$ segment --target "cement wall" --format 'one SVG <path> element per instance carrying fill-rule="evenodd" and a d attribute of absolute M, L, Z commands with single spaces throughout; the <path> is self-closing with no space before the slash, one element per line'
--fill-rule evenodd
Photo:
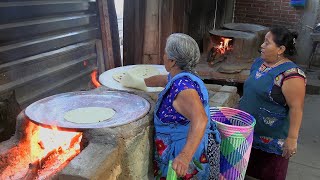
<path fill-rule="evenodd" d="M 311 29 L 306 27 L 306 25 L 313 27 L 318 23 L 320 22 L 320 4 L 319 0 L 309 0 L 307 1 L 307 5 L 305 8 L 300 21 L 299 27 L 297 30 L 299 34 L 299 36 L 297 42 L 297 46 L 298 55 L 296 59 L 297 64 L 302 64 L 307 65 L 312 51 L 312 41 L 310 37 L 310 33 L 313 31 Z M 315 57 L 317 58 L 313 60 L 313 64 L 320 64 L 320 58 L 318 57 L 319 58 Z"/>

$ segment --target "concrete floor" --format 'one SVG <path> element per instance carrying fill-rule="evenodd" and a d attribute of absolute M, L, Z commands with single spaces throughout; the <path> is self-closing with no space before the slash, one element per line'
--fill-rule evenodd
<path fill-rule="evenodd" d="M 300 136 L 298 142 L 298 150 L 297 155 L 290 159 L 289 167 L 286 180 L 320 180 L 320 95 L 306 95 L 305 102 L 304 115 L 302 125 L 300 132 Z"/>

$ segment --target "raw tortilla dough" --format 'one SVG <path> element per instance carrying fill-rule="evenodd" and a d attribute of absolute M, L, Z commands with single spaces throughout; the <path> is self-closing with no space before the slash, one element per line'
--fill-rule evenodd
<path fill-rule="evenodd" d="M 84 108 L 80 108 L 69 111 L 64 114 L 64 119 L 70 122 L 82 124 L 83 123 L 96 123 L 107 120 L 111 118 L 115 115 L 115 111 L 114 110 L 110 108 L 94 107 L 88 107 Z"/>
<path fill-rule="evenodd" d="M 158 75 L 160 74 L 159 70 L 151 66 L 146 66 L 140 65 L 127 70 L 130 74 L 136 77 L 136 78 L 143 79 L 153 76 Z M 120 72 L 116 73 L 112 76 L 114 80 L 120 82 L 123 77 L 125 76 L 126 72 Z"/>

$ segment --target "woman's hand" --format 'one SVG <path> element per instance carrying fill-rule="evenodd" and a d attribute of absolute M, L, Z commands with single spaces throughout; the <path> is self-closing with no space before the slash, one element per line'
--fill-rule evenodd
<path fill-rule="evenodd" d="M 295 153 L 296 155 L 297 149 L 297 140 L 296 138 L 292 138 L 288 137 L 285 141 L 285 142 L 283 146 L 283 152 L 282 156 L 286 158 L 287 159 L 294 155 Z"/>
<path fill-rule="evenodd" d="M 183 153 L 183 152 L 179 154 L 173 161 L 172 167 L 175 171 L 179 177 L 184 177 L 186 174 L 188 170 L 190 161 L 192 161 L 188 159 L 190 158 L 186 158 L 186 157 Z"/>
<path fill-rule="evenodd" d="M 146 82 L 147 87 L 165 87 L 168 82 L 168 78 L 166 77 L 169 75 L 155 75 L 157 76 L 152 76 L 148 78 L 145 79 L 145 84 Z"/>

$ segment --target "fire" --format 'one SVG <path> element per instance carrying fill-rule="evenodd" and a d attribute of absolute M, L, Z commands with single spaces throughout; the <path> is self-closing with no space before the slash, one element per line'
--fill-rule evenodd
<path fill-rule="evenodd" d="M 216 46 L 217 51 L 221 54 L 224 54 L 228 51 L 232 49 L 232 48 L 229 44 L 229 42 L 233 39 L 223 37 L 221 38 L 222 42 L 221 40 L 220 45 Z"/>
<path fill-rule="evenodd" d="M 70 160 L 80 153 L 80 144 L 82 137 L 82 132 L 75 132 L 63 131 L 59 130 L 55 127 L 50 128 L 40 127 L 37 131 L 35 131 L 31 139 L 31 143 L 34 144 L 31 148 L 31 156 L 32 164 L 36 164 L 41 169 L 47 168 L 48 170 L 37 175 L 40 177 L 45 177 L 49 174 L 60 169 L 66 165 L 66 162 Z"/>
<path fill-rule="evenodd" d="M 76 153 L 80 153 L 80 143 L 82 136 L 81 132 L 77 132 L 59 131 L 56 127 L 52 127 L 52 129 L 41 127 L 39 127 L 39 129 L 33 136 L 31 141 L 35 141 L 35 144 L 37 144 L 40 146 L 33 146 L 30 148 L 35 148 L 31 150 L 32 156 L 36 159 L 41 159 L 48 155 L 50 152 L 59 150 L 65 153 L 69 151 Z M 76 141 L 73 139 L 76 138 Z"/>
<path fill-rule="evenodd" d="M 27 180 L 32 179 L 41 180 L 46 179 L 50 179 L 67 166 L 70 161 L 76 156 L 78 155 L 83 147 L 83 144 L 80 144 L 82 139 L 82 132 L 67 131 L 53 127 L 43 127 L 28 120 L 24 129 L 26 133 L 21 141 L 15 146 L 5 153 L 0 155 L 0 179 L 23 179 Z"/>
<path fill-rule="evenodd" d="M 98 74 L 97 70 L 94 70 L 91 74 L 91 78 L 92 82 L 96 88 L 100 87 L 102 85 L 98 82 L 97 78 L 97 74 Z"/>

